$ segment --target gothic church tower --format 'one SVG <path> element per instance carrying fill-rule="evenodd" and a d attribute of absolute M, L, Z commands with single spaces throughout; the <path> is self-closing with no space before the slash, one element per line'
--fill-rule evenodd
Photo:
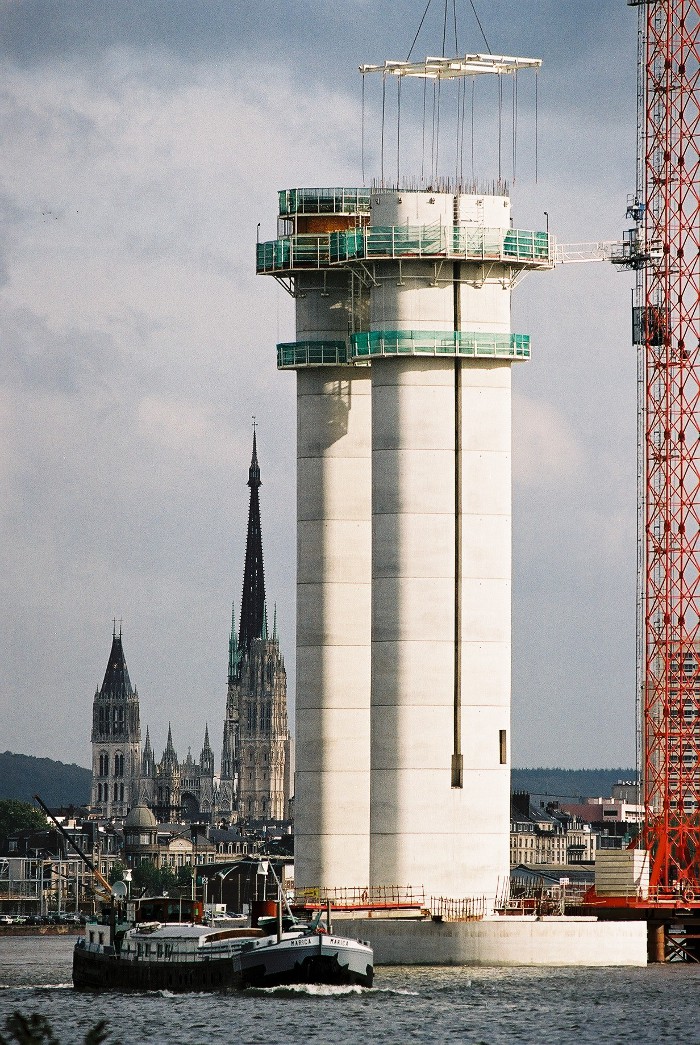
<path fill-rule="evenodd" d="M 139 708 L 138 692 L 132 688 L 123 651 L 121 631 L 117 636 L 115 624 L 110 655 L 102 686 L 96 691 L 93 703 L 92 752 L 92 782 L 91 805 L 101 815 L 107 817 L 124 817 L 138 799 L 137 792 L 141 766 Z"/>
<path fill-rule="evenodd" d="M 229 670 L 227 704 L 223 743 L 219 812 L 236 818 L 283 819 L 288 815 L 289 788 L 287 766 L 289 755 L 289 739 L 286 702 L 286 672 L 280 651 L 275 619 L 272 637 L 268 634 L 259 500 L 260 472 L 257 456 L 256 434 L 254 428 L 252 457 L 249 473 L 250 498 L 240 625 L 237 638 L 233 622 L 229 650 Z"/>

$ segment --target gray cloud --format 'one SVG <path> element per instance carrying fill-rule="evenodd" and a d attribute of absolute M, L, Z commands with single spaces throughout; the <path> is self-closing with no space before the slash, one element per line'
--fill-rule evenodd
<path fill-rule="evenodd" d="M 123 618 L 126 655 L 158 748 L 172 717 L 176 746 L 198 750 L 206 717 L 217 748 L 224 708 L 230 601 L 241 598 L 251 414 L 258 416 L 268 600 L 276 602 L 290 681 L 294 672 L 294 378 L 275 371 L 274 344 L 292 337 L 292 301 L 271 281 L 254 277 L 255 228 L 274 236 L 277 189 L 294 184 L 354 184 L 360 180 L 360 62 L 406 54 L 420 14 L 412 0 L 385 5 L 307 0 L 249 5 L 163 0 L 4 2 L 0 22 L 3 84 L 0 106 L 2 208 L 7 232 L 0 257 L 0 505 L 0 652 L 5 666 L 0 712 L 3 743 L 14 750 L 88 762 L 90 698 L 105 669 L 112 617 Z M 629 339 L 629 280 L 601 268 L 564 269 L 525 280 L 514 296 L 513 328 L 533 336 L 533 360 L 516 369 L 514 576 L 514 754 L 519 762 L 620 763 L 631 760 L 634 671 L 634 361 Z M 492 49 L 542 56 L 539 121 L 540 181 L 533 184 L 533 87 L 522 84 L 518 174 L 513 190 L 517 225 L 541 228 L 545 209 L 560 239 L 616 238 L 634 171 L 635 14 L 611 0 L 581 8 L 547 0 L 505 1 L 482 12 Z M 484 173 L 493 173 L 485 142 L 494 133 L 485 91 L 477 147 Z M 419 54 L 434 50 L 442 30 L 435 23 L 419 40 Z M 406 107 L 406 164 L 421 158 L 408 136 L 416 105 Z M 470 50 L 480 46 L 475 25 L 465 15 L 463 36 Z M 378 169 L 377 144 L 367 141 L 368 175 Z M 378 109 L 368 88 L 368 125 Z"/>

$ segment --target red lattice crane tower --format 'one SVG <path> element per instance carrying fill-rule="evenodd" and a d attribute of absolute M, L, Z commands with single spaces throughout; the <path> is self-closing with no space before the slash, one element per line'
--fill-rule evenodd
<path fill-rule="evenodd" d="M 700 0 L 627 0 L 639 8 L 639 146 L 636 197 L 627 210 L 637 226 L 625 237 L 629 263 L 637 272 L 633 338 L 640 349 L 640 537 L 639 686 L 641 710 L 641 755 L 645 818 L 643 841 L 651 853 L 650 902 L 681 895 L 690 900 L 700 900 L 700 160 L 697 149 L 700 130 Z"/>

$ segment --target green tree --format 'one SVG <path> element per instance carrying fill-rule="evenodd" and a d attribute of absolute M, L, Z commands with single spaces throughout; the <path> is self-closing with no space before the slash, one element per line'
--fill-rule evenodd
<path fill-rule="evenodd" d="M 124 877 L 125 865 L 120 862 L 115 862 L 109 870 L 108 879 L 109 883 L 113 884 L 118 881 L 123 881 Z"/>
<path fill-rule="evenodd" d="M 175 892 L 177 887 L 177 879 L 174 871 L 167 865 L 160 869 L 161 881 L 161 893 L 168 893 Z"/>
<path fill-rule="evenodd" d="M 148 861 L 144 861 L 137 866 L 133 872 L 133 884 L 136 889 L 141 891 L 141 895 L 159 895 L 161 891 L 161 879 L 159 869 L 152 863 Z"/>
<path fill-rule="evenodd" d="M 176 883 L 178 888 L 187 890 L 189 892 L 191 889 L 193 874 L 193 870 L 192 866 L 187 864 L 178 868 L 176 878 Z"/>
<path fill-rule="evenodd" d="M 0 804 L 0 843 L 4 844 L 8 836 L 16 831 L 26 829 L 40 830 L 47 827 L 47 820 L 44 814 L 29 803 L 13 799 L 1 799 Z"/>
<path fill-rule="evenodd" d="M 133 882 L 136 888 L 140 890 L 142 895 L 163 895 L 177 888 L 177 879 L 173 870 L 167 865 L 160 868 L 149 862 L 142 862 L 133 872 Z"/>

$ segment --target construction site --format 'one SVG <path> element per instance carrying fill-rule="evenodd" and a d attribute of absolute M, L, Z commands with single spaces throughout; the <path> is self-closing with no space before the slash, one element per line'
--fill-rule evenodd
<path fill-rule="evenodd" d="M 257 272 L 273 276 L 295 299 L 296 341 L 277 344 L 277 369 L 297 372 L 297 665 L 295 835 L 296 892 L 361 922 L 347 928 L 372 939 L 378 962 L 611 965 L 700 959 L 700 256 L 698 125 L 700 121 L 700 0 L 627 0 L 638 20 L 636 184 L 627 201 L 628 227 L 621 239 L 559 245 L 548 229 L 519 229 L 501 167 L 501 99 L 511 82 L 514 111 L 518 80 L 537 75 L 541 59 L 468 53 L 443 56 L 362 65 L 362 187 L 285 189 L 279 193 L 276 238 L 257 244 Z M 568 916 L 538 916 L 509 897 L 511 634 L 511 370 L 530 359 L 530 336 L 510 330 L 511 294 L 526 273 L 542 275 L 558 264 L 603 262 L 635 273 L 631 334 L 637 355 L 638 419 L 637 492 L 638 531 L 636 725 L 643 824 L 630 850 L 596 854 L 595 885 Z M 498 168 L 488 185 L 464 176 L 465 116 L 469 89 L 479 76 L 498 80 Z M 402 174 L 401 99 L 413 88 L 423 92 L 422 170 Z M 457 136 L 454 152 L 440 151 L 440 114 L 449 90 L 456 92 Z M 381 84 L 381 127 L 365 128 L 365 82 Z M 382 169 L 372 180 L 365 177 L 365 141 L 373 135 Z M 417 887 L 434 900 L 426 910 L 410 893 Z M 395 128 L 387 115 L 392 91 Z"/>

